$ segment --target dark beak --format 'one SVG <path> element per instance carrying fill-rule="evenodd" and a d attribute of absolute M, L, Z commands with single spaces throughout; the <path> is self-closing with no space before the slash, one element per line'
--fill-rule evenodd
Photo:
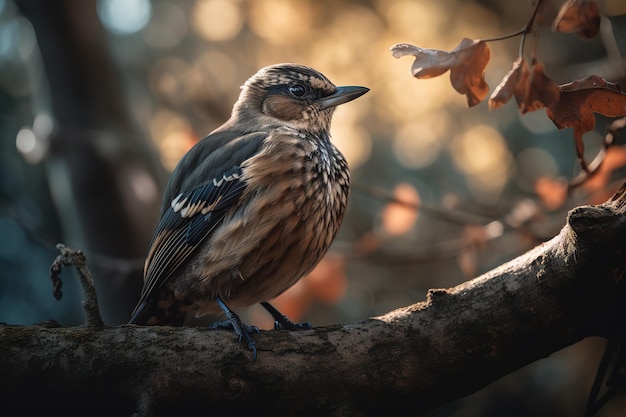
<path fill-rule="evenodd" d="M 339 86 L 334 93 L 330 95 L 317 100 L 323 108 L 333 107 L 353 100 L 361 96 L 370 90 L 369 88 L 357 86 Z"/>

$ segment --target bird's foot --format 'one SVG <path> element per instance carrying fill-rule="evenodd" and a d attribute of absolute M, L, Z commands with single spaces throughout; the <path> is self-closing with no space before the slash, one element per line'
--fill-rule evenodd
<path fill-rule="evenodd" d="M 239 342 L 244 341 L 253 353 L 253 360 L 256 360 L 257 352 L 256 344 L 251 335 L 253 333 L 260 333 L 259 329 L 255 326 L 249 326 L 242 322 L 239 316 L 224 303 L 219 296 L 215 298 L 217 302 L 227 316 L 226 320 L 213 323 L 208 327 L 212 329 L 233 329 L 237 335 Z"/>
<path fill-rule="evenodd" d="M 209 325 L 209 329 L 233 329 L 236 334 L 237 334 L 239 342 L 243 342 L 247 344 L 248 349 L 252 350 L 254 359 L 256 359 L 257 353 L 256 344 L 251 335 L 254 333 L 259 334 L 260 332 L 256 326 L 247 325 L 240 320 L 238 316 L 235 318 L 230 318 L 226 320 L 213 323 Z"/>
<path fill-rule="evenodd" d="M 274 307 L 270 303 L 266 302 L 261 302 L 261 305 L 271 314 L 274 319 L 274 328 L 277 330 L 286 330 L 291 331 L 312 329 L 312 325 L 308 322 L 304 323 L 295 323 L 293 322 Z"/>
<path fill-rule="evenodd" d="M 275 330 L 286 330 L 290 331 L 303 330 L 308 330 L 313 328 L 310 322 L 300 323 L 295 323 L 288 319 L 289 318 L 283 317 L 287 320 L 275 320 L 274 325 Z"/>

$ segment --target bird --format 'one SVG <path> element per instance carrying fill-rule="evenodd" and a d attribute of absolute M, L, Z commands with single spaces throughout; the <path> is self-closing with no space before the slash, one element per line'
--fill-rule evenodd
<path fill-rule="evenodd" d="M 259 328 L 244 324 L 235 310 L 259 303 L 273 316 L 276 329 L 296 330 L 310 328 L 310 323 L 295 324 L 268 302 L 289 288 L 316 266 L 327 251 L 340 227 L 347 205 L 350 188 L 350 173 L 346 159 L 330 140 L 331 118 L 337 106 L 363 96 L 370 88 L 358 86 L 337 86 L 315 69 L 300 64 L 282 63 L 262 68 L 244 83 L 228 120 L 194 145 L 181 159 L 171 174 L 164 193 L 158 221 L 144 266 L 144 285 L 129 324 L 183 326 L 187 315 L 192 312 L 198 315 L 223 312 L 227 319 L 213 323 L 210 328 L 231 328 L 256 356 L 256 344 L 252 336 Z"/>

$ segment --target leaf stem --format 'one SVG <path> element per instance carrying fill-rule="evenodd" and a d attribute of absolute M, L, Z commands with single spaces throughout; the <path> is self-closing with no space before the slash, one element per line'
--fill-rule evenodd
<path fill-rule="evenodd" d="M 532 31 L 534 23 L 538 14 L 540 9 L 544 2 L 544 0 L 537 0 L 537 3 L 530 19 L 526 25 L 524 29 L 520 43 L 519 56 L 523 55 L 524 46 L 526 38 L 526 35 Z"/>
<path fill-rule="evenodd" d="M 482 41 L 487 42 L 491 42 L 504 40 L 512 38 L 518 36 L 522 36 L 520 43 L 519 56 L 523 56 L 523 51 L 526 38 L 526 35 L 532 31 L 534 23 L 543 4 L 545 0 L 537 0 L 533 13 L 530 18 L 526 25 L 521 29 L 513 33 L 506 35 L 494 38 L 482 39 Z"/>
<path fill-rule="evenodd" d="M 482 39 L 482 41 L 487 42 L 491 42 L 504 40 L 512 38 L 521 35 L 525 34 L 527 30 L 527 29 L 526 25 L 524 28 L 520 30 L 513 33 L 494 38 Z"/>

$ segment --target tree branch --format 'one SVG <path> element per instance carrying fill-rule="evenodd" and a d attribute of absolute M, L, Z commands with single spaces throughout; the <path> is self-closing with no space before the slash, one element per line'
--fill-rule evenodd
<path fill-rule="evenodd" d="M 264 331 L 256 337 L 259 354 L 255 362 L 246 347 L 235 342 L 233 332 L 187 327 L 182 328 L 126 326 L 101 328 L 85 327 L 70 328 L 0 325 L 0 388 L 10 409 L 25 411 L 61 411 L 65 414 L 127 415 L 136 410 L 142 415 L 179 415 L 198 410 L 214 414 L 245 415 L 260 410 L 269 415 L 418 415 L 472 392 L 519 368 L 589 336 L 606 336 L 611 330 L 625 270 L 626 184 L 611 200 L 599 206 L 583 206 L 570 211 L 567 224 L 556 237 L 521 256 L 477 278 L 450 289 L 431 290 L 423 302 L 353 324 L 336 325 L 299 332 Z"/>

